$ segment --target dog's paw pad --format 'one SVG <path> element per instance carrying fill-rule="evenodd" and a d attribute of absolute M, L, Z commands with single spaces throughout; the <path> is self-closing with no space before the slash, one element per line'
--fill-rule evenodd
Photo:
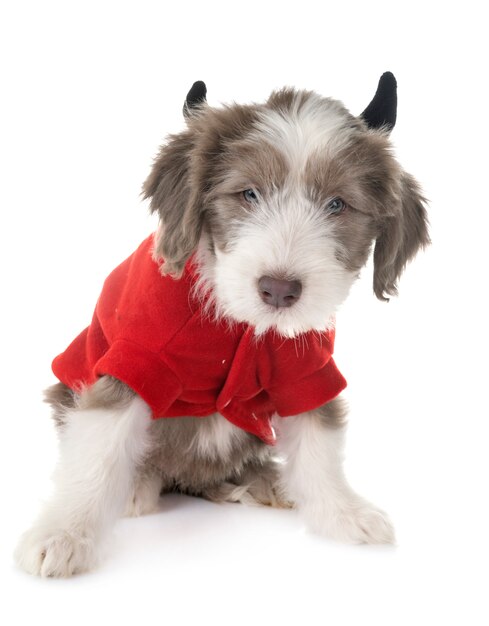
<path fill-rule="evenodd" d="M 93 568 L 96 563 L 95 545 L 93 540 L 59 529 L 50 531 L 33 528 L 23 535 L 16 549 L 15 558 L 19 566 L 30 574 L 46 577 L 66 577 L 87 571 Z"/>

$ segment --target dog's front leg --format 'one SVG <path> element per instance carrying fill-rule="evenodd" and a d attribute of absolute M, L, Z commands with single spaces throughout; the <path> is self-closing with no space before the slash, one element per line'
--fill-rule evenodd
<path fill-rule="evenodd" d="M 54 474 L 55 490 L 52 498 L 46 505 L 34 526 L 22 536 L 16 551 L 16 560 L 21 567 L 30 573 L 44 576 L 62 577 L 89 570 L 97 563 L 102 539 L 118 517 L 123 514 L 133 483 L 136 466 L 146 452 L 148 443 L 148 431 L 151 419 L 149 406 L 114 379 L 102 378 L 79 399 L 78 408 L 67 410 L 60 436 L 60 458 Z"/>
<path fill-rule="evenodd" d="M 314 531 L 348 543 L 394 543 L 394 530 L 386 514 L 355 493 L 346 480 L 343 469 L 343 454 L 345 430 L 343 419 L 345 413 L 340 398 L 315 411 L 287 418 L 276 418 L 277 450 L 285 460 L 282 471 L 282 487 L 286 497 L 293 501 L 304 517 L 309 527 Z"/>

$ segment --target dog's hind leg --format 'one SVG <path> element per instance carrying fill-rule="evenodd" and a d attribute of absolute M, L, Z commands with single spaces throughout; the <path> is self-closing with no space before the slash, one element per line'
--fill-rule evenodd
<path fill-rule="evenodd" d="M 289 508 L 293 506 L 287 499 L 281 489 L 279 481 L 280 471 L 280 464 L 275 459 L 270 459 L 263 463 L 250 463 L 240 474 L 229 479 L 216 486 L 205 488 L 200 495 L 209 500 L 216 502 L 238 502 L 250 505 L 266 505 L 278 508 Z"/>
<path fill-rule="evenodd" d="M 124 515 L 128 517 L 136 517 L 149 514 L 157 510 L 164 483 L 160 472 L 141 468 L 136 477 L 127 502 Z"/>
<path fill-rule="evenodd" d="M 103 538 L 118 517 L 122 515 L 132 489 L 136 469 L 147 453 L 151 412 L 147 404 L 118 381 L 104 377 L 75 399 L 75 407 L 63 409 L 60 419 L 60 458 L 54 475 L 55 491 L 33 527 L 22 536 L 15 555 L 18 564 L 29 573 L 55 577 L 68 576 L 91 569 L 97 563 Z"/>

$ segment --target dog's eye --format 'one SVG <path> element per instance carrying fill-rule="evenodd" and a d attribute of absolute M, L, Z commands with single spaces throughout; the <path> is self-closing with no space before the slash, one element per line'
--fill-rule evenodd
<path fill-rule="evenodd" d="M 340 214 L 346 209 L 347 205 L 341 198 L 337 197 L 333 199 L 327 204 L 326 209 L 329 213 L 334 214 Z"/>
<path fill-rule="evenodd" d="M 247 189 L 242 192 L 245 200 L 250 203 L 256 202 L 258 199 L 258 197 L 256 193 L 253 189 Z"/>

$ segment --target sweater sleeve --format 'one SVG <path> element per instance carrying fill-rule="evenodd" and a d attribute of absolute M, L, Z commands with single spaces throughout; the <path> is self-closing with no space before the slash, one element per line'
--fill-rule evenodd
<path fill-rule="evenodd" d="M 164 356 L 163 348 L 168 340 L 191 314 L 188 299 L 188 280 L 176 281 L 168 277 L 161 277 L 158 264 L 152 259 L 153 236 L 149 236 L 137 250 L 111 272 L 105 281 L 90 324 L 53 363 L 53 371 L 61 381 L 77 392 L 94 383 L 99 376 L 110 375 L 120 380 L 131 388 L 150 405 L 154 417 L 161 417 L 182 393 L 181 381 Z"/>
<path fill-rule="evenodd" d="M 182 385 L 179 379 L 170 367 L 158 357 L 139 345 L 126 340 L 117 340 L 103 356 L 95 363 L 94 372 L 96 376 L 110 375 L 122 381 L 134 391 L 151 407 L 154 419 L 163 416 L 169 408 L 182 393 Z"/>
<path fill-rule="evenodd" d="M 330 401 L 345 389 L 347 383 L 331 357 L 324 366 L 303 378 L 299 378 L 292 382 L 275 385 L 267 390 L 278 414 L 283 417 L 294 415 L 315 409 Z"/>
<path fill-rule="evenodd" d="M 263 343 L 261 355 L 260 379 L 272 402 L 279 416 L 290 416 L 316 409 L 336 397 L 346 386 L 346 381 L 338 369 L 332 356 L 335 336 L 333 329 L 320 333 L 309 333 L 303 336 L 301 341 L 281 341 L 273 336 Z"/>

